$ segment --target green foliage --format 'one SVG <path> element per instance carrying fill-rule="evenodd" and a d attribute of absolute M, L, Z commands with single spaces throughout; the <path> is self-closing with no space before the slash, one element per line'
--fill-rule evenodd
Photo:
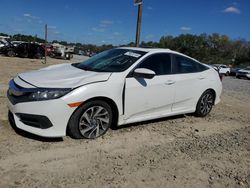
<path fill-rule="evenodd" d="M 7 37 L 10 36 L 4 33 L 0 33 L 0 37 L 1 36 Z"/>
<path fill-rule="evenodd" d="M 13 41 L 18 41 L 33 42 L 43 43 L 46 41 L 43 39 L 39 38 L 36 36 L 26 35 L 20 34 L 16 34 L 10 37 L 12 38 L 9 38 Z"/>
<path fill-rule="evenodd" d="M 158 47 L 163 48 L 169 48 L 180 52 L 190 56 L 204 63 L 213 64 L 226 64 L 234 66 L 241 64 L 245 64 L 250 62 L 250 42 L 241 39 L 237 40 L 231 40 L 228 36 L 215 33 L 211 35 L 204 34 L 198 35 L 194 35 L 188 34 L 175 37 L 171 36 L 162 36 L 158 44 Z M 151 46 L 151 42 L 147 43 L 142 46 Z"/>

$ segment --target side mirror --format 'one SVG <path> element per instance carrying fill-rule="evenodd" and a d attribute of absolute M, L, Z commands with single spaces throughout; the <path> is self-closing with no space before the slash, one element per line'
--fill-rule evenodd
<path fill-rule="evenodd" d="M 134 77 L 138 78 L 142 78 L 151 79 L 155 76 L 155 72 L 149 69 L 143 68 L 138 68 L 134 70 L 133 75 Z"/>

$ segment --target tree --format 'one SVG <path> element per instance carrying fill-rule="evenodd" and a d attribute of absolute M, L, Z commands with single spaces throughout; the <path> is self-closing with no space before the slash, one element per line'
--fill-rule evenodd
<path fill-rule="evenodd" d="M 9 35 L 4 33 L 0 33 L 0 36 L 8 37 Z"/>
<path fill-rule="evenodd" d="M 222 64 L 231 64 L 234 62 L 231 60 L 235 59 L 234 64 L 236 65 L 243 64 L 250 61 L 250 42 L 244 40 L 240 40 L 232 41 L 229 37 L 225 35 L 221 35 L 217 33 L 213 33 L 212 35 L 208 35 L 204 33 L 200 35 L 183 34 L 179 36 L 175 37 L 171 36 L 162 36 L 159 41 L 158 47 L 163 48 L 169 48 L 178 51 L 195 58 L 204 63 L 213 64 L 217 63 Z M 141 44 L 144 46 L 146 44 L 145 42 Z"/>

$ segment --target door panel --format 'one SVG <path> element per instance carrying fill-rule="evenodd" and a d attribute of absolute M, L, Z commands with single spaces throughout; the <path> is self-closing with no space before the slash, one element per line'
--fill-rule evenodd
<path fill-rule="evenodd" d="M 175 97 L 172 109 L 173 113 L 193 111 L 195 110 L 197 102 L 201 94 L 204 90 L 204 86 L 206 85 L 207 77 L 206 73 L 204 73 L 207 68 L 203 65 L 189 58 L 179 55 L 175 55 L 174 58 L 174 72 L 176 75 L 176 82 Z"/>
<path fill-rule="evenodd" d="M 190 73 L 188 74 L 181 74 L 177 75 L 176 80 L 176 82 L 175 87 L 176 85 L 175 93 L 175 97 L 172 109 L 173 112 L 186 111 L 193 109 L 195 109 L 196 105 L 197 96 L 199 95 L 200 91 L 201 84 L 203 79 L 206 79 L 199 76 L 201 75 L 198 73 Z"/>
<path fill-rule="evenodd" d="M 135 78 L 133 77 L 126 79 L 125 102 L 125 119 L 138 117 L 143 116 L 156 116 L 171 113 L 172 104 L 174 99 L 175 87 L 175 75 L 162 75 L 160 76 L 156 76 L 152 79 Z"/>

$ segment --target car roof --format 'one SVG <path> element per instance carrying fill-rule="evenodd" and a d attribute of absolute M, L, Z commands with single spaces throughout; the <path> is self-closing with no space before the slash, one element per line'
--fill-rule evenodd
<path fill-rule="evenodd" d="M 134 47 L 118 47 L 121 49 L 135 50 L 139 51 L 148 52 L 163 51 L 167 52 L 172 51 L 170 49 L 156 48 L 148 48 Z"/>
<path fill-rule="evenodd" d="M 183 56 L 193 60 L 200 63 L 199 61 L 191 57 L 179 52 L 168 49 L 160 48 L 148 48 L 132 47 L 120 47 L 117 49 L 123 49 L 134 50 L 146 52 L 156 53 L 159 52 L 171 53 Z"/>

